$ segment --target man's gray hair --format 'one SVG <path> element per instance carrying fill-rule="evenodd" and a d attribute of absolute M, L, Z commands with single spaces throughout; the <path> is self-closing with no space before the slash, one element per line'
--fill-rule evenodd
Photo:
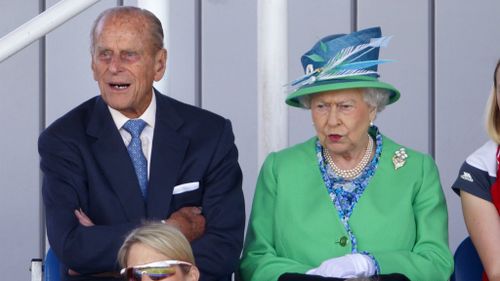
<path fill-rule="evenodd" d="M 128 16 L 133 18 L 142 17 L 147 25 L 147 31 L 151 37 L 154 50 L 161 50 L 164 46 L 163 42 L 164 36 L 162 25 L 160 20 L 151 12 L 147 10 L 136 7 L 126 6 L 120 6 L 105 10 L 97 17 L 92 26 L 90 36 L 91 41 L 90 50 L 92 55 L 95 50 L 96 33 L 99 25 L 104 20 L 110 16 Z"/>

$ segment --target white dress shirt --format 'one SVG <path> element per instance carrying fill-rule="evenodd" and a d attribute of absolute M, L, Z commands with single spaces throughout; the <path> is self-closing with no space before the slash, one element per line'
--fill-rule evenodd
<path fill-rule="evenodd" d="M 156 99 L 153 91 L 152 99 L 151 102 L 143 114 L 137 119 L 141 119 L 146 122 L 146 126 L 141 133 L 140 137 L 142 145 L 142 149 L 147 161 L 148 178 L 149 180 L 151 153 L 152 151 L 156 109 Z M 122 126 L 130 119 L 117 110 L 112 108 L 108 106 L 108 110 L 109 109 L 114 122 L 123 140 L 126 147 L 128 146 L 131 140 L 132 136 Z"/>

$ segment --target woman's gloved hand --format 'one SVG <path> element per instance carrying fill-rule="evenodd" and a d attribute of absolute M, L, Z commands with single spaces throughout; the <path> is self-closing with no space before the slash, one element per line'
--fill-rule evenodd
<path fill-rule="evenodd" d="M 306 272 L 306 274 L 311 275 L 319 275 L 325 277 L 349 278 L 362 277 L 368 277 L 374 275 L 376 270 L 375 264 L 369 256 L 357 253 L 355 254 L 349 254 L 339 257 L 329 259 L 322 262 L 320 266 L 312 269 Z"/>

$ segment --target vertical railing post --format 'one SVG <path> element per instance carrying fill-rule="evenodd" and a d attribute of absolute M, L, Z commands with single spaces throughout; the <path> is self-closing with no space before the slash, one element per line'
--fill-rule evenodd
<path fill-rule="evenodd" d="M 288 76 L 287 25 L 287 0 L 258 0 L 257 5 L 258 14 L 257 17 L 258 24 L 257 31 L 257 58 L 258 108 L 258 165 L 261 165 L 268 153 L 281 149 L 287 146 L 288 140 L 288 113 L 285 101 L 285 91 L 283 86 L 287 83 Z"/>
<path fill-rule="evenodd" d="M 170 0 L 137 0 L 137 6 L 144 9 L 148 10 L 157 16 L 160 20 L 162 24 L 164 31 L 164 47 L 169 51 L 169 42 L 170 26 L 169 22 L 170 4 L 169 6 Z M 168 72 L 160 81 L 156 82 L 154 86 L 161 92 L 165 94 L 169 93 L 168 88 L 168 81 L 167 76 Z M 168 58 L 167 63 L 168 65 Z"/>

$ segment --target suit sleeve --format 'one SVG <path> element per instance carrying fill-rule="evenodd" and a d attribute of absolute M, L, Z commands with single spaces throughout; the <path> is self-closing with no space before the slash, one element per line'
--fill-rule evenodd
<path fill-rule="evenodd" d="M 197 266 L 201 269 L 201 281 L 216 280 L 225 280 L 236 270 L 241 252 L 243 241 L 243 235 L 245 223 L 245 211 L 242 187 L 242 175 L 238 160 L 238 152 L 234 142 L 234 137 L 230 122 L 226 119 L 224 126 L 207 172 L 203 180 L 205 191 L 202 205 L 206 223 L 206 229 L 204 234 L 200 239 L 193 241 L 192 246 Z"/>
<path fill-rule="evenodd" d="M 274 229 L 275 219 L 274 212 L 276 196 L 276 188 L 277 180 L 273 170 L 274 160 L 274 154 L 270 154 L 264 163 L 257 182 L 252 208 L 252 212 L 248 228 L 245 247 L 242 260 L 240 266 L 240 273 L 244 280 L 249 281 L 276 281 L 283 273 L 304 273 L 311 268 L 311 266 L 302 264 L 294 260 L 284 257 L 278 255 L 275 248 L 276 243 Z"/>
<path fill-rule="evenodd" d="M 445 201 L 441 186 L 437 168 L 433 160 L 427 155 L 422 162 L 422 183 L 415 195 L 413 203 L 413 208 L 417 231 L 415 243 L 413 249 L 387 252 L 374 252 L 372 253 L 380 265 L 381 272 L 385 274 L 398 272 L 403 274 L 413 281 L 424 281 L 429 280 L 444 281 L 449 279 L 453 269 L 453 259 L 448 246 L 448 231 L 447 210 Z"/>
<path fill-rule="evenodd" d="M 111 225 L 99 225 L 88 227 L 80 225 L 74 214 L 74 209 L 85 208 L 87 202 L 88 182 L 84 163 L 77 147 L 46 131 L 39 137 L 39 151 L 41 158 L 41 169 L 44 173 L 42 191 L 44 203 L 48 238 L 51 247 L 65 267 L 71 268 L 81 274 L 88 274 L 102 272 L 116 271 L 118 267 L 116 260 L 116 256 L 126 234 L 140 222 Z"/>

